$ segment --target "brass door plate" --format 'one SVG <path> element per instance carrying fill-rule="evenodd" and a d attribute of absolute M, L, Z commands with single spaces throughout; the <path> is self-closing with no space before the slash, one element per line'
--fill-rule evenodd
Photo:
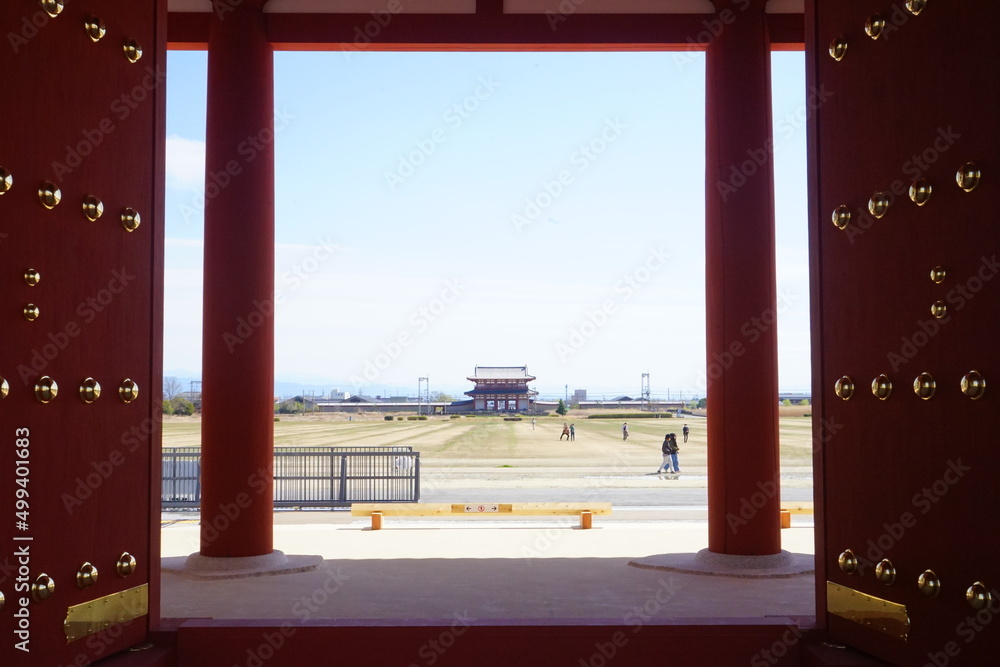
<path fill-rule="evenodd" d="M 906 606 L 866 594 L 865 593 L 827 581 L 827 612 L 906 642 L 908 638 L 910 622 Z"/>
<path fill-rule="evenodd" d="M 87 602 L 69 607 L 64 624 L 65 635 L 69 643 L 97 633 L 114 625 L 128 622 L 148 614 L 148 583 L 136 587 Z"/>

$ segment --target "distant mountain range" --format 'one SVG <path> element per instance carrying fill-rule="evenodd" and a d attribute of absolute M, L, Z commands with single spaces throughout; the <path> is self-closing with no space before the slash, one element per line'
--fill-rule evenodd
<path fill-rule="evenodd" d="M 339 383 L 335 381 L 324 382 L 319 377 L 308 382 L 302 382 L 279 380 L 275 382 L 274 391 L 276 397 L 287 398 L 300 395 L 313 396 L 328 396 L 332 390 L 345 391 L 352 395 L 360 394 L 372 396 L 417 396 L 417 386 L 408 387 L 396 385 L 367 385 L 363 387 L 355 387 L 347 381 Z M 589 400 L 610 400 L 618 396 L 627 395 L 634 398 L 640 398 L 641 392 L 638 387 L 629 388 L 601 386 L 587 386 Z M 539 392 L 541 400 L 553 400 L 564 396 L 566 391 L 564 385 L 539 385 L 531 387 Z M 462 385 L 442 386 L 431 386 L 431 394 L 443 393 L 458 399 L 464 398 L 464 392 L 472 389 L 472 383 Z M 174 377 L 179 380 L 185 391 L 189 390 L 192 381 L 200 380 L 199 375 L 189 370 L 180 370 L 164 371 L 164 377 Z M 670 392 L 670 398 L 674 400 L 681 398 L 685 400 L 703 397 L 705 392 L 685 391 L 681 394 L 673 388 Z M 782 390 L 781 394 L 810 393 L 810 388 L 792 387 L 787 390 Z M 658 398 L 666 398 L 666 391 L 653 387 L 652 396 Z M 573 397 L 574 386 L 569 388 L 569 397 Z"/>
<path fill-rule="evenodd" d="M 308 395 L 327 396 L 333 388 L 348 392 L 353 394 L 352 388 L 346 384 L 340 385 L 333 383 L 315 384 L 281 381 L 275 381 L 274 395 L 286 398 L 299 395 Z M 185 391 L 190 391 L 192 381 L 200 381 L 200 377 L 191 371 L 179 370 L 164 371 L 164 377 L 173 377 L 178 379 Z M 416 395 L 415 389 L 412 393 Z"/>

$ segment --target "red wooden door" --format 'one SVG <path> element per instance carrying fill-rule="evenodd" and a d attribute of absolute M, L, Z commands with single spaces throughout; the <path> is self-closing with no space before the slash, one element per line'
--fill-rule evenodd
<path fill-rule="evenodd" d="M 0 589 L 0 665 L 82 665 L 143 642 L 158 604 L 158 483 L 159 427 L 152 415 L 159 411 L 162 248 L 162 130 L 165 73 L 163 27 L 165 2 L 7 0 L 0 4 L 0 69 L 4 91 L 0 99 L 0 371 Z"/>
<path fill-rule="evenodd" d="M 1000 109 L 1000 44 L 995 4 L 985 0 L 880 2 L 843 1 L 808 3 L 809 79 L 817 105 L 811 111 L 812 240 L 817 467 L 820 516 L 817 559 L 819 612 L 834 639 L 900 665 L 992 665 L 1000 647 L 1000 564 L 994 518 L 1000 504 L 996 486 L 1000 424 L 1000 351 L 994 340 L 1000 319 L 1000 265 L 997 216 L 1000 170 L 997 114 Z"/>

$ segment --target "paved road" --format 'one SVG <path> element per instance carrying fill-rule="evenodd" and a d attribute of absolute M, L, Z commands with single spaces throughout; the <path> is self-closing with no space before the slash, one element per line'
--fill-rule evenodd
<path fill-rule="evenodd" d="M 568 502 L 594 501 L 609 502 L 620 507 L 705 507 L 707 503 L 707 470 L 695 467 L 678 475 L 658 475 L 644 468 L 624 467 L 619 470 L 605 472 L 597 469 L 564 467 L 503 468 L 495 467 L 435 467 L 422 470 L 420 501 L 426 502 L 464 503 L 469 502 Z M 791 502 L 808 502 L 813 500 L 813 482 L 811 468 L 785 468 L 780 474 L 781 500 Z"/>
<path fill-rule="evenodd" d="M 707 488 L 669 488 L 669 482 L 665 480 L 663 489 L 635 488 L 600 488 L 498 489 L 466 488 L 429 489 L 422 491 L 420 501 L 427 502 L 464 503 L 469 502 L 569 502 L 592 501 L 610 502 L 616 506 L 694 506 L 703 507 L 707 505 Z M 797 502 L 814 500 L 812 488 L 784 488 L 781 493 L 781 500 Z"/>

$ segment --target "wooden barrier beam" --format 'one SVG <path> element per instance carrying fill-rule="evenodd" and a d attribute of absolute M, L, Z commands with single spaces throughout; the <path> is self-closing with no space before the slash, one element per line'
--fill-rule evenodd
<path fill-rule="evenodd" d="M 813 502 L 799 501 L 801 502 L 782 502 L 780 505 L 780 510 L 787 511 L 792 514 L 814 514 L 814 506 Z"/>
<path fill-rule="evenodd" d="M 512 516 L 579 516 L 581 529 L 591 529 L 594 514 L 606 515 L 611 514 L 612 508 L 611 503 L 595 503 L 586 505 L 573 503 L 474 503 L 458 504 L 436 503 L 352 503 L 350 513 L 354 516 L 371 516 L 372 530 L 380 530 L 384 516 Z"/>
<path fill-rule="evenodd" d="M 504 515 L 527 516 L 535 515 L 544 516 L 577 516 L 583 511 L 589 511 L 596 515 L 609 515 L 612 511 L 612 503 L 586 503 L 541 502 L 537 503 L 467 503 L 463 504 L 435 503 L 352 503 L 350 512 L 355 516 L 368 516 L 375 511 L 380 511 L 385 516 L 489 516 L 499 514 Z"/>

